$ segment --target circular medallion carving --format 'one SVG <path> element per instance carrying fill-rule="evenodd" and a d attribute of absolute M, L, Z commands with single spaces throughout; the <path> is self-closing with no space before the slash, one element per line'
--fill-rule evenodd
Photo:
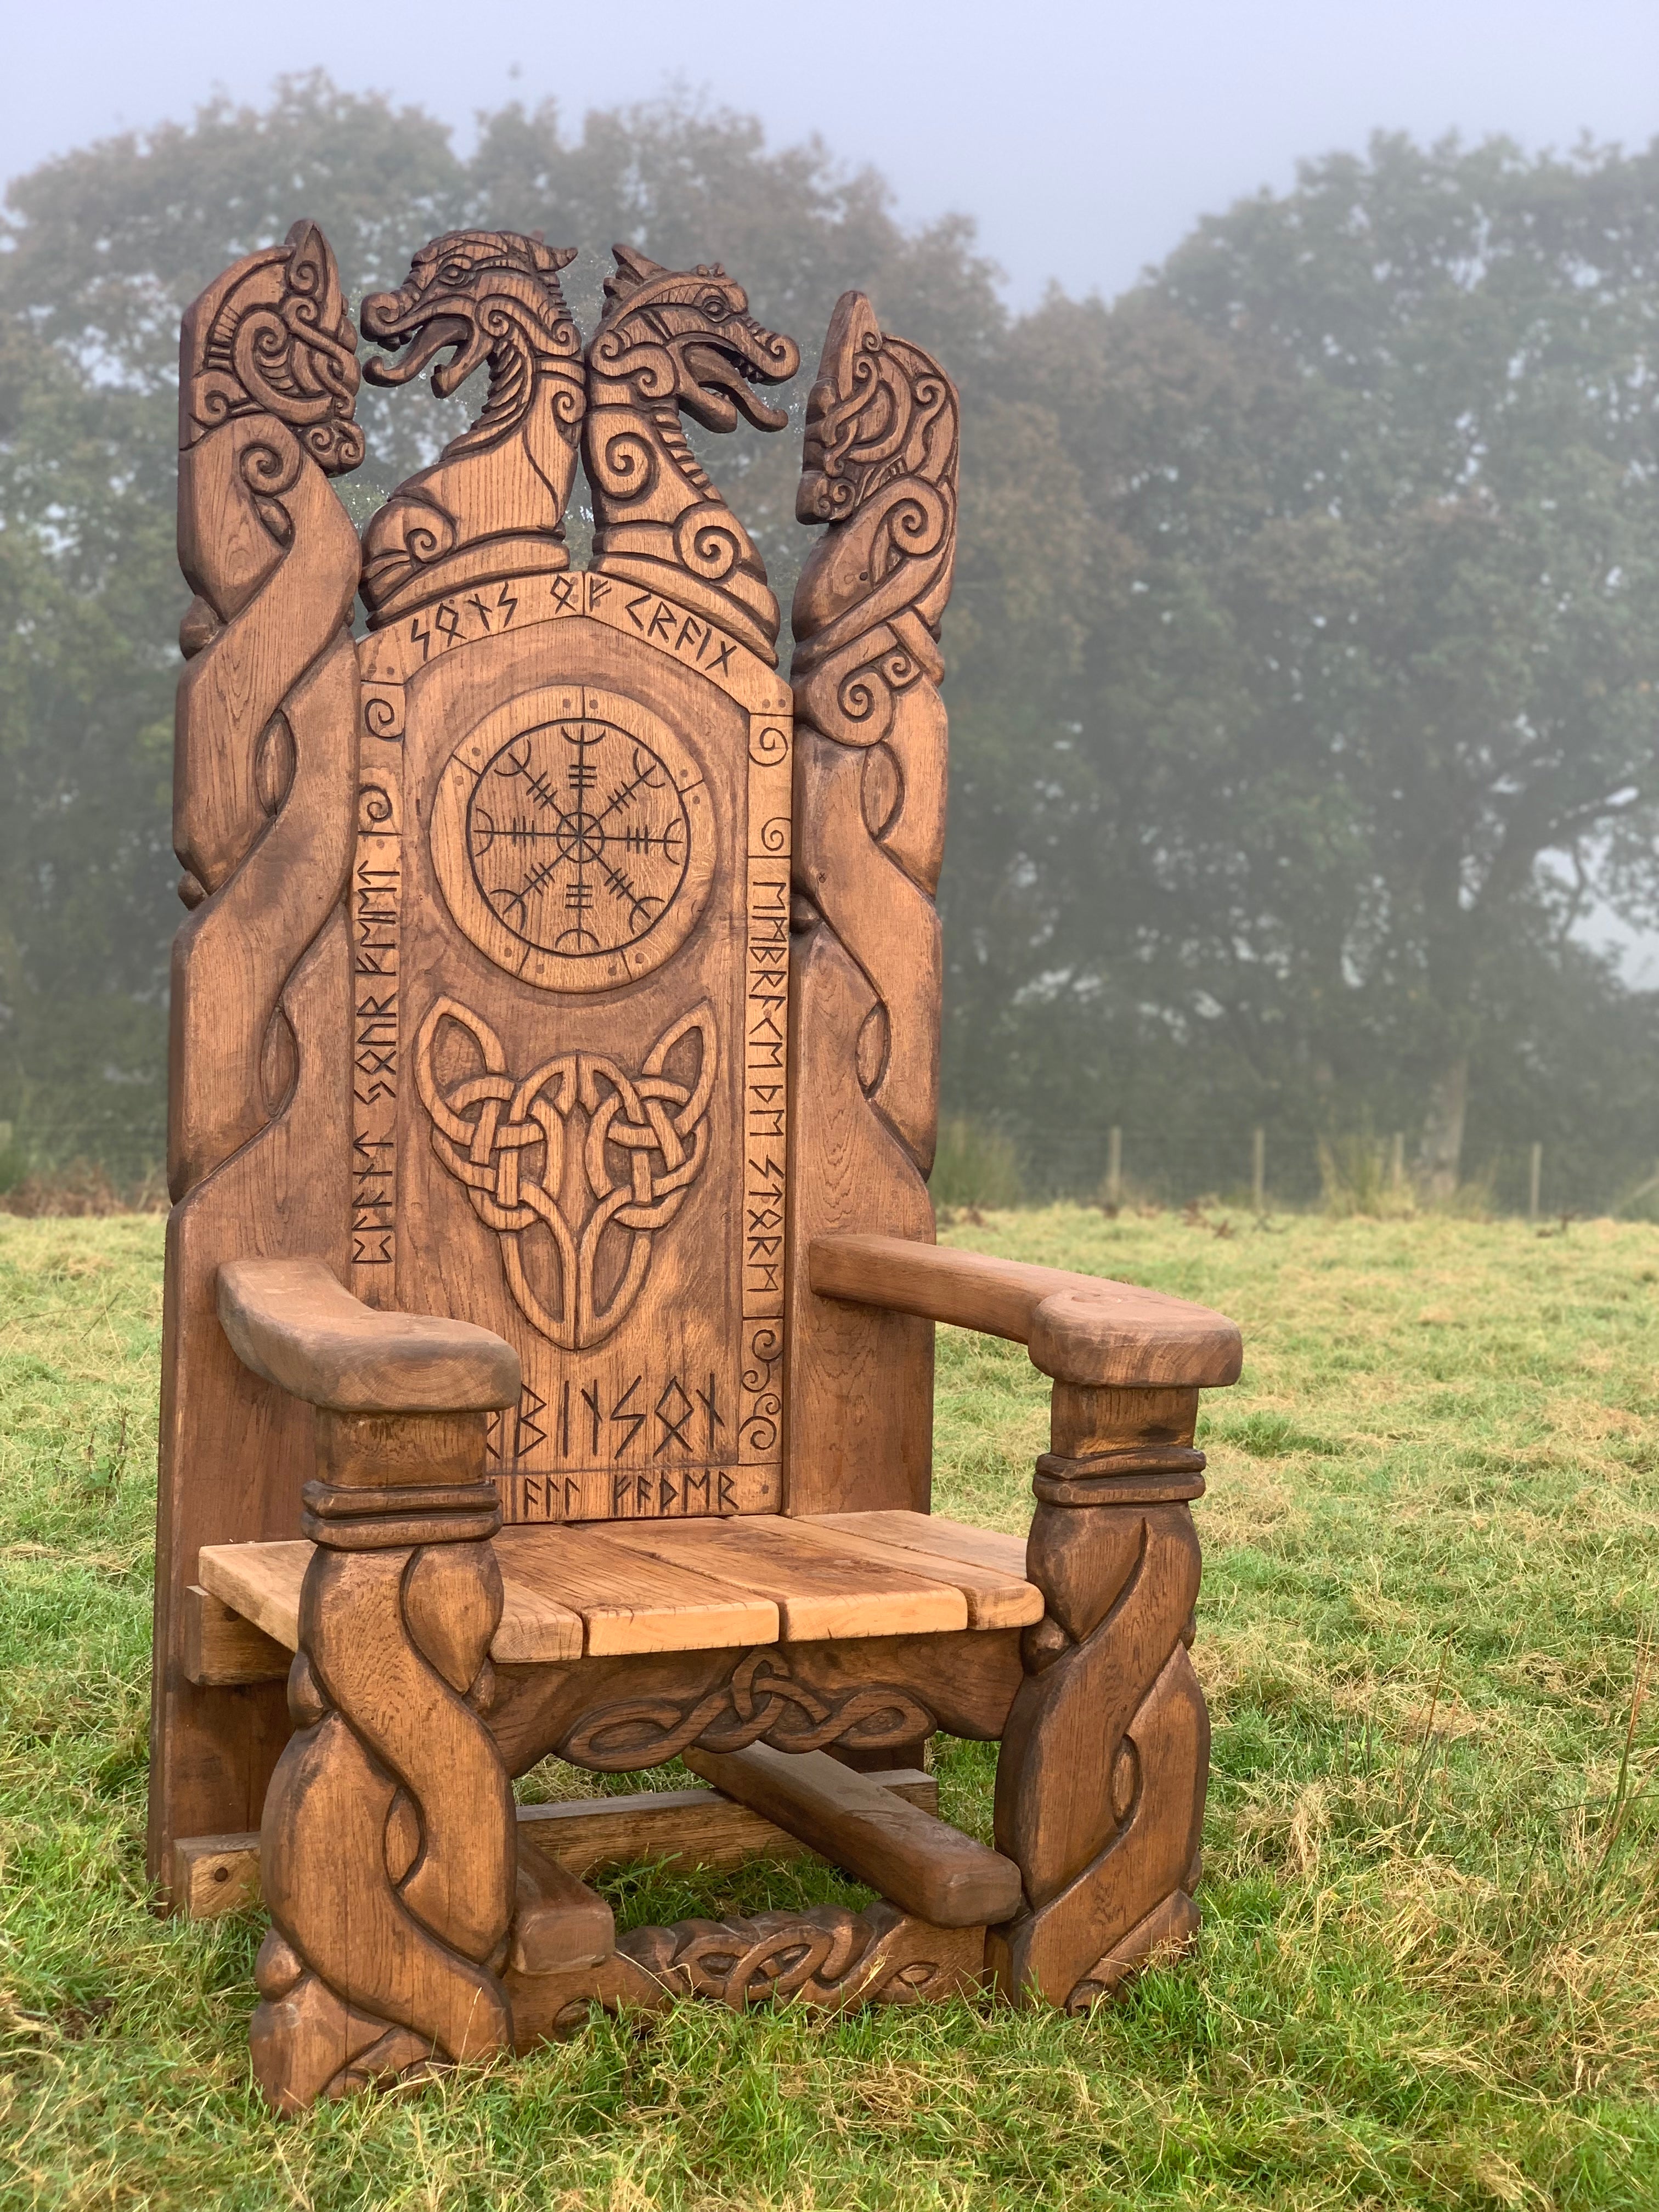
<path fill-rule="evenodd" d="M 442 772 L 432 812 L 431 844 L 434 869 L 454 921 L 476 946 L 506 971 L 544 989 L 603 990 L 647 975 L 672 956 L 694 927 L 707 894 L 714 860 L 712 814 L 701 770 L 684 740 L 639 702 L 591 687 L 555 686 L 526 694 L 489 714 L 459 745 Z"/>

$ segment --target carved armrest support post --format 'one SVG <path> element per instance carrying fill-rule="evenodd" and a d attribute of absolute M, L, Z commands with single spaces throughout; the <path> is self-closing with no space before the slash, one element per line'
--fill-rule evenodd
<path fill-rule="evenodd" d="M 284 2112 L 401 2075 L 512 2047 L 512 2011 L 500 1977 L 514 1905 L 516 1840 L 511 1784 L 484 1719 L 494 1693 L 489 1646 L 502 1611 L 501 1582 L 491 1539 L 500 1525 L 499 1501 L 484 1472 L 487 1413 L 518 1398 L 518 1361 L 511 1348 L 485 1331 L 435 1318 L 372 1313 L 348 1294 L 319 1262 L 244 1262 L 221 1269 L 218 1306 L 228 1335 L 246 1365 L 315 1407 L 318 1476 L 303 1486 L 301 1532 L 318 1547 L 307 1572 L 288 1697 L 295 1729 L 268 1788 L 261 1832 L 260 1876 L 273 1922 L 255 1968 L 261 1998 L 250 2034 L 256 2075 L 269 2101 Z"/>
<path fill-rule="evenodd" d="M 890 1306 L 1026 1342 L 1035 1364 L 1054 1377 L 1050 1451 L 1038 1458 L 1026 1573 L 1045 1593 L 1046 1615 L 1022 1637 L 1025 1674 L 1004 1731 L 996 1789 L 995 1845 L 1022 1869 L 1023 1909 L 989 1936 L 987 1959 L 1006 1994 L 1080 2009 L 1114 1990 L 1136 1965 L 1191 1938 L 1208 1760 L 1208 1713 L 1190 1659 L 1200 1559 L 1189 1503 L 1202 1493 L 1204 1458 L 1194 1447 L 1199 1389 L 1236 1382 L 1243 1353 L 1237 1326 L 1210 1310 L 1132 1286 L 884 1237 L 816 1239 L 809 1260 L 815 1292 Z"/>

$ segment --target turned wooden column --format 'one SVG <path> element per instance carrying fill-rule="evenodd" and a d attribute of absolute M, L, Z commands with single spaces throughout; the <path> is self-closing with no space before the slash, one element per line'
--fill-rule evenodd
<path fill-rule="evenodd" d="M 1094 1387 L 1059 1382 L 1054 1390 L 1050 1451 L 1038 1458 L 1026 1572 L 1045 1594 L 1045 1617 L 1023 1634 L 1025 1678 L 1015 1698 L 999 1759 L 995 1814 L 996 1847 L 1020 1866 L 1025 1897 L 1021 1912 L 990 1936 L 988 1958 L 1006 1995 L 1080 2009 L 1109 1992 L 1151 1954 L 1188 1942 L 1199 1922 L 1191 1894 L 1197 1881 L 1209 1750 L 1208 1714 L 1189 1656 L 1200 1561 L 1189 1502 L 1203 1492 L 1203 1455 L 1193 1448 L 1197 1389 Z"/>
<path fill-rule="evenodd" d="M 499 1977 L 515 1894 L 514 1808 L 510 1784 L 484 1721 L 494 1686 L 488 1648 L 501 1613 L 501 1584 L 492 1542 L 501 1516 L 495 1487 L 484 1478 L 485 1413 L 345 1413 L 316 1409 L 319 1478 L 304 1486 L 302 1532 L 318 1546 L 306 1575 L 288 1699 L 296 1728 L 269 1786 L 261 1833 L 260 1875 L 272 1923 L 255 1970 L 261 1997 L 250 2036 L 256 2075 L 271 2104 L 289 2111 L 380 2081 L 511 2046 L 511 2011 Z"/>

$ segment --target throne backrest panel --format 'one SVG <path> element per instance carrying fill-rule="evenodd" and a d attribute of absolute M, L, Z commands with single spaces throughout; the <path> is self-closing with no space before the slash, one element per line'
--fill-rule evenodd
<path fill-rule="evenodd" d="M 511 577 L 398 616 L 363 641 L 359 824 L 352 885 L 354 1130 L 350 1287 L 368 1304 L 464 1316 L 505 1335 L 521 1354 L 524 1395 L 491 1435 L 508 1521 L 773 1510 L 781 1504 L 781 1371 L 791 752 L 790 693 L 776 671 L 695 611 L 627 580 L 567 572 Z"/>

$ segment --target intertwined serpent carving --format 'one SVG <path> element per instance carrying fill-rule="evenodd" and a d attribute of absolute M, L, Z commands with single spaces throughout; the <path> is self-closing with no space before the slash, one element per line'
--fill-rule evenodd
<path fill-rule="evenodd" d="M 635 1077 L 607 1056 L 578 1052 L 556 1055 L 520 1080 L 508 1073 L 502 1043 L 483 1018 L 445 996 L 429 1010 L 416 1039 L 416 1073 L 418 1093 L 432 1121 L 432 1147 L 447 1170 L 465 1186 L 475 1212 L 501 1238 L 503 1264 L 514 1301 L 534 1328 L 563 1350 L 586 1350 L 602 1342 L 625 1318 L 647 1279 L 655 1234 L 676 1218 L 708 1156 L 707 1112 L 716 1078 L 718 1054 L 713 1009 L 702 1002 L 662 1033 Z M 592 1206 L 584 1222 L 568 1223 L 559 1204 L 571 1118 L 580 1106 L 586 1124 L 580 1156 Z M 538 1225 L 548 1232 L 557 1263 L 556 1305 L 539 1296 L 526 1268 L 521 1239 Z M 483 1063 L 479 1072 L 446 1082 L 435 1064 L 446 1023 L 466 1033 Z M 613 1229 L 632 1239 L 620 1279 L 602 1304 L 596 1286 L 601 1243 Z M 700 1052 L 695 1082 L 684 1084 L 665 1072 L 672 1054 L 695 1034 Z"/>
<path fill-rule="evenodd" d="M 861 1914 L 845 1905 L 824 1905 L 801 1911 L 771 1911 L 722 1923 L 698 1920 L 637 1929 L 620 1937 L 617 1949 L 672 1994 L 713 1999 L 736 2011 L 767 2000 L 790 2000 L 837 2011 L 867 2003 L 927 2002 L 973 1990 L 976 1984 L 980 1930 L 934 1929 L 882 1900 Z"/>
<path fill-rule="evenodd" d="M 826 1699 L 793 1679 L 782 1660 L 763 1649 L 743 1657 L 728 1678 L 690 1705 L 663 1697 L 623 1701 L 590 1711 L 559 1747 L 561 1757 L 595 1771 L 623 1771 L 666 1761 L 694 1744 L 715 1753 L 738 1751 L 762 1739 L 782 1752 L 805 1752 L 842 1741 L 863 1748 L 911 1743 L 934 1732 L 934 1717 L 905 1690 L 891 1685 L 862 1685 L 837 1699 Z"/>

